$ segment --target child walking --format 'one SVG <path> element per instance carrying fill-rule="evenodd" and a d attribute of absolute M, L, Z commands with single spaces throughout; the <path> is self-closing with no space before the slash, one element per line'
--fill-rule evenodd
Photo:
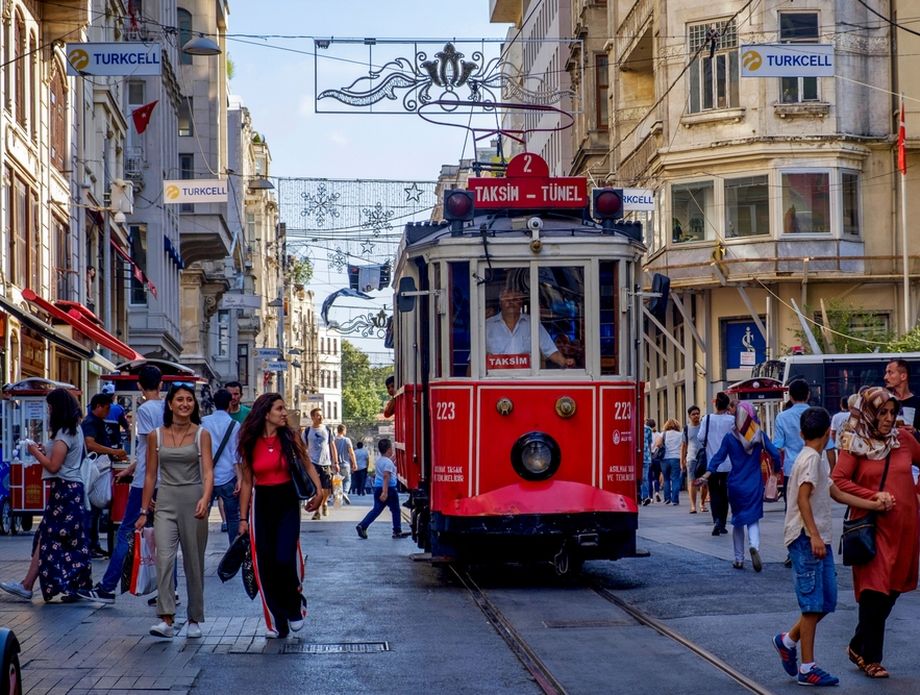
<path fill-rule="evenodd" d="M 772 641 L 787 674 L 796 678 L 800 686 L 836 686 L 840 680 L 815 665 L 814 649 L 817 623 L 836 609 L 837 583 L 832 547 L 824 541 L 832 535 L 831 497 L 838 502 L 861 508 L 882 511 L 890 508 L 895 502 L 889 493 L 880 492 L 869 501 L 838 490 L 830 481 L 830 466 L 823 453 L 830 436 L 830 416 L 824 408 L 811 407 L 802 412 L 800 424 L 805 445 L 796 458 L 788 482 L 788 504 L 785 518 L 784 539 L 792 562 L 795 591 L 801 612 L 799 619 L 789 631 L 775 635 Z M 802 663 L 797 662 L 797 643 L 801 643 Z"/>

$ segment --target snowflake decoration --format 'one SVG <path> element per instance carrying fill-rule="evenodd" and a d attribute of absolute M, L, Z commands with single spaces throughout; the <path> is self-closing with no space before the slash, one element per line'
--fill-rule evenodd
<path fill-rule="evenodd" d="M 382 203 L 378 202 L 373 209 L 364 208 L 361 214 L 367 218 L 361 224 L 362 228 L 371 229 L 375 237 L 379 236 L 382 231 L 392 229 L 392 225 L 389 220 L 394 216 L 394 211 L 390 209 L 384 210 Z"/>
<path fill-rule="evenodd" d="M 348 263 L 348 259 L 347 255 L 340 246 L 337 246 L 335 251 L 329 251 L 328 256 L 329 265 L 339 272 L 343 272 Z"/>
<path fill-rule="evenodd" d="M 419 188 L 417 183 L 413 182 L 411 186 L 404 188 L 406 195 L 406 203 L 411 202 L 420 203 L 420 198 L 423 193 L 423 189 Z"/>
<path fill-rule="evenodd" d="M 325 183 L 320 183 L 315 196 L 311 196 L 306 192 L 301 193 L 302 199 L 306 202 L 306 206 L 301 210 L 301 217 L 315 217 L 316 221 L 319 226 L 324 226 L 327 217 L 334 219 L 339 217 L 340 213 L 336 204 L 340 197 L 339 193 L 327 194 Z"/>
<path fill-rule="evenodd" d="M 365 240 L 361 242 L 362 255 L 366 256 L 370 256 L 373 252 L 375 245 L 371 240 Z"/>

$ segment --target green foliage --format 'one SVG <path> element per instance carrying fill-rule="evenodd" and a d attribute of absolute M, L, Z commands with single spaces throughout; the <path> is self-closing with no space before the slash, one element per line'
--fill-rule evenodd
<path fill-rule="evenodd" d="M 226 62 L 227 76 L 228 80 L 232 80 L 234 76 L 235 72 L 235 65 L 232 59 L 228 53 Z"/>
<path fill-rule="evenodd" d="M 824 353 L 850 354 L 871 352 L 885 347 L 893 337 L 890 331 L 886 329 L 882 317 L 850 304 L 840 299 L 833 299 L 826 302 L 827 322 L 831 328 L 830 343 L 825 335 L 821 325 L 811 324 L 812 332 Z M 801 345 L 807 350 L 809 344 L 802 329 L 794 332 Z M 807 317 L 814 314 L 813 308 L 806 308 L 802 310 Z"/>
<path fill-rule="evenodd" d="M 915 326 L 912 330 L 900 337 L 892 340 L 883 348 L 883 352 L 896 352 L 894 353 L 920 351 L 920 326 Z"/>
<path fill-rule="evenodd" d="M 390 366 L 372 367 L 368 356 L 346 340 L 342 340 L 342 403 L 343 421 L 347 424 L 353 421 L 374 421 L 381 412 L 387 397 L 384 379 L 393 371 Z"/>
<path fill-rule="evenodd" d="M 303 286 L 307 285 L 312 278 L 314 270 L 311 262 L 307 257 L 293 258 L 289 268 L 290 278 L 292 283 L 296 285 Z"/>

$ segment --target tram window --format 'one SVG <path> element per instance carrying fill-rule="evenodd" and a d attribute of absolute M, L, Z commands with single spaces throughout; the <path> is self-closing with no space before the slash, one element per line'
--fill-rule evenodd
<path fill-rule="evenodd" d="M 441 377 L 443 372 L 442 367 L 442 357 L 441 353 L 443 341 L 443 321 L 440 312 L 441 297 L 439 292 L 441 289 L 441 266 L 437 264 L 432 265 L 433 273 L 433 289 L 435 293 L 433 304 L 435 310 L 434 317 L 434 346 L 433 374 L 437 378 Z"/>
<path fill-rule="evenodd" d="M 601 375 L 617 374 L 617 325 L 616 321 L 617 313 L 618 295 L 617 264 L 612 261 L 603 261 L 599 262 L 600 296 L 599 321 L 600 341 Z"/>
<path fill-rule="evenodd" d="M 468 262 L 451 262 L 449 266 L 449 280 L 450 302 L 449 308 L 450 326 L 450 377 L 470 377 L 471 322 L 470 307 L 470 271 Z"/>
<path fill-rule="evenodd" d="M 532 362 L 530 315 L 530 271 L 529 267 L 509 268 L 493 268 L 486 270 L 484 313 L 484 322 L 486 349 L 486 367 L 489 372 L 497 372 L 510 369 L 530 369 Z M 541 330 L 541 342 L 551 346 L 552 340 L 545 330 Z"/>
<path fill-rule="evenodd" d="M 554 368 L 567 367 L 581 369 L 585 368 L 584 272 L 582 267 L 544 267 L 539 267 L 538 282 L 541 327 L 548 332 L 556 349 L 555 353 L 547 354 L 547 348 L 541 347 L 546 368 Z"/>

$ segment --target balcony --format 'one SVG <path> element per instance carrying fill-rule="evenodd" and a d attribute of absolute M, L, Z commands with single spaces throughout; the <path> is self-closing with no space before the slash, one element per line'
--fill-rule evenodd
<path fill-rule="evenodd" d="M 143 190 L 144 182 L 144 172 L 148 166 L 143 148 L 138 146 L 127 147 L 125 151 L 125 177 L 134 183 L 134 190 L 137 192 Z"/>
<path fill-rule="evenodd" d="M 490 11 L 489 15 L 491 23 L 509 23 L 517 25 L 523 18 L 523 10 L 524 0 L 490 0 Z"/>
<path fill-rule="evenodd" d="M 627 37 L 620 42 L 617 51 L 617 63 L 622 66 L 631 60 L 631 56 L 639 47 L 643 43 L 649 43 L 648 50 L 651 51 L 651 22 L 653 10 L 653 0 L 637 0 L 618 27 L 617 36 Z"/>
<path fill-rule="evenodd" d="M 220 204 L 196 204 L 194 212 L 180 214 L 180 237 L 182 258 L 186 265 L 199 261 L 221 261 L 229 256 L 232 238 L 224 214 L 217 212 L 205 212 L 210 208 L 219 208 Z"/>
<path fill-rule="evenodd" d="M 93 22 L 94 17 L 90 16 L 89 5 L 85 0 L 58 0 L 52 3 L 41 3 L 41 18 L 43 35 L 53 37 L 75 37 L 80 29 Z"/>

